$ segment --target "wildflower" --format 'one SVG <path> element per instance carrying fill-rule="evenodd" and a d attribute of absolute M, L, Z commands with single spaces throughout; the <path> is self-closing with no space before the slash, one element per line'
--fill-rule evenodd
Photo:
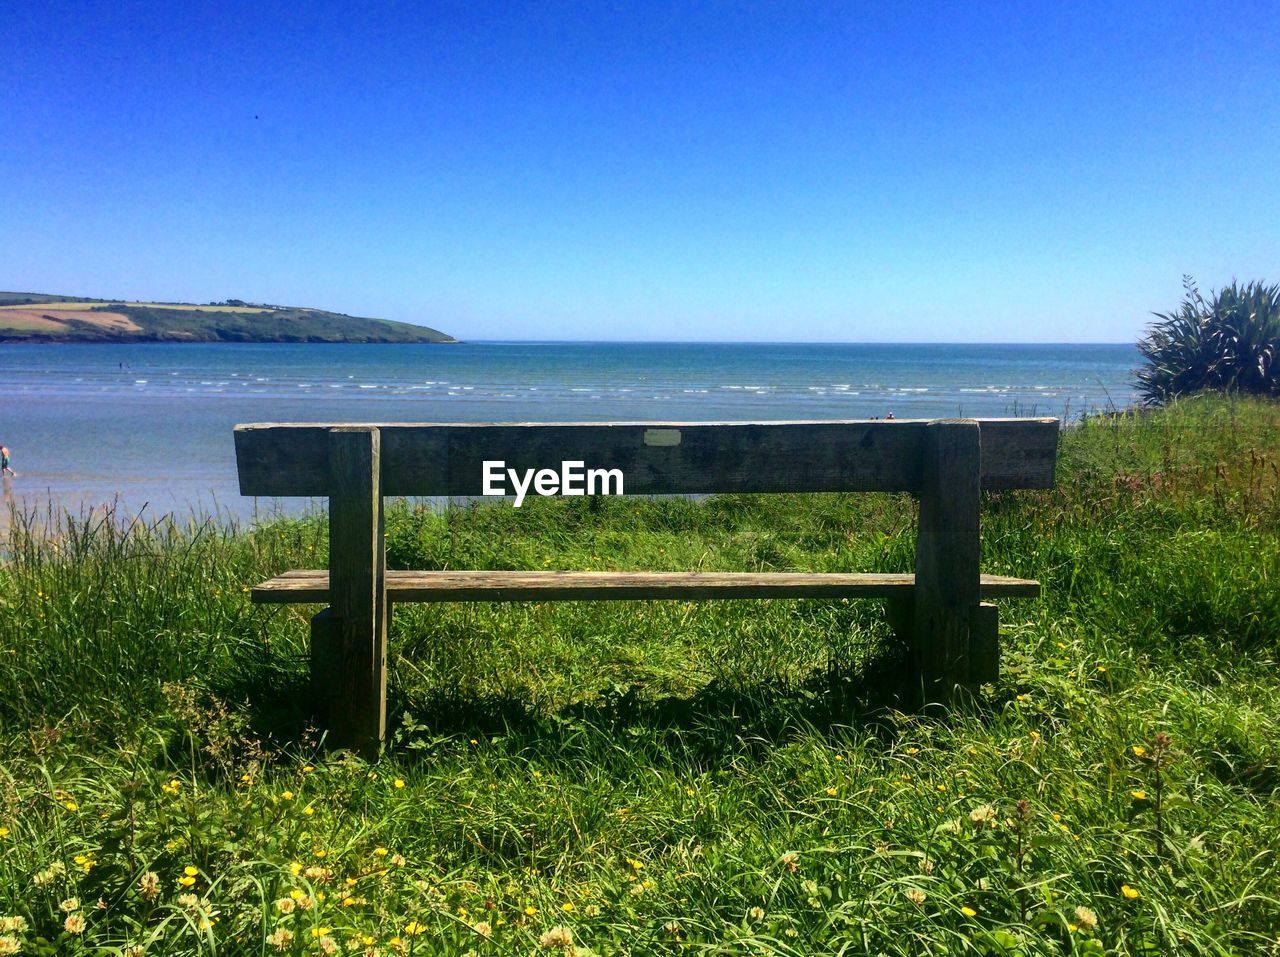
<path fill-rule="evenodd" d="M 628 858 L 627 861 L 628 865 L 633 869 L 631 870 L 638 872 L 644 868 L 644 863 L 638 860 Z"/>
<path fill-rule="evenodd" d="M 281 913 L 287 915 L 293 913 L 296 907 L 296 903 L 294 899 L 290 897 L 286 897 L 275 900 L 275 907 Z"/>
<path fill-rule="evenodd" d="M 299 862 L 292 862 L 290 865 L 290 872 L 293 876 L 297 876 L 301 874 L 303 870 L 303 865 Z"/>
<path fill-rule="evenodd" d="M 74 811 L 78 810 L 78 804 L 74 801 L 68 800 L 63 803 L 63 807 L 68 811 L 74 812 Z"/>
<path fill-rule="evenodd" d="M 571 912 L 575 909 L 575 905 L 572 902 L 566 901 L 561 907 L 562 911 L 567 912 Z"/>
<path fill-rule="evenodd" d="M 1093 932 L 1098 927 L 1098 920 L 1095 912 L 1087 907 L 1081 906 L 1077 906 L 1074 912 L 1078 923 L 1081 928 L 1088 932 Z"/>
<path fill-rule="evenodd" d="M 139 894 L 144 900 L 149 902 L 154 901 L 159 894 L 160 890 L 160 879 L 158 874 L 153 871 L 148 871 L 141 876 L 138 883 L 138 890 Z"/>
<path fill-rule="evenodd" d="M 8 837 L 11 832 L 9 828 L 0 826 L 0 838 Z"/>
<path fill-rule="evenodd" d="M 1134 745 L 1131 750 L 1134 755 L 1140 758 L 1145 756 L 1147 752 L 1145 747 L 1138 745 Z"/>
<path fill-rule="evenodd" d="M 825 792 L 828 796 L 835 797 L 838 793 L 837 788 L 833 787 L 828 787 Z"/>
<path fill-rule="evenodd" d="M 168 783 L 160 785 L 162 792 L 171 796 L 176 796 L 180 793 L 181 787 L 181 782 L 177 779 L 172 779 Z"/>
<path fill-rule="evenodd" d="M 86 924 L 84 917 L 76 912 L 68 916 L 64 922 L 64 929 L 68 934 L 75 935 L 79 935 L 85 930 Z"/>
<path fill-rule="evenodd" d="M 976 916 L 977 912 L 974 908 L 967 906 L 963 906 L 961 909 L 961 913 L 968 918 L 972 918 Z"/>
<path fill-rule="evenodd" d="M 1139 789 L 1131 791 L 1131 796 L 1136 800 L 1141 801 L 1146 800 L 1147 796 L 1145 790 Z"/>
<path fill-rule="evenodd" d="M 919 869 L 922 874 L 929 875 L 933 873 L 935 866 L 931 860 L 926 857 L 919 860 Z"/>
<path fill-rule="evenodd" d="M 339 952 L 339 946 L 333 938 L 328 936 L 323 936 L 318 940 L 317 945 L 321 954 L 325 955 L 325 957 L 331 957 Z"/>
<path fill-rule="evenodd" d="M 331 931 L 331 928 L 325 926 L 321 926 L 312 929 L 311 934 L 313 938 L 317 938 L 328 935 Z"/>
<path fill-rule="evenodd" d="M 406 863 L 406 859 L 401 854 L 397 853 L 391 856 L 390 861 L 391 865 L 397 867 L 403 867 Z"/>
<path fill-rule="evenodd" d="M 406 785 L 405 781 L 400 778 L 395 778 L 393 784 L 396 789 L 403 789 Z"/>
<path fill-rule="evenodd" d="M 539 939 L 539 945 L 545 949 L 560 949 L 569 952 L 573 947 L 572 934 L 568 927 L 561 926 L 555 926 L 543 933 Z"/>
<path fill-rule="evenodd" d="M 266 942 L 278 951 L 283 952 L 289 949 L 293 941 L 294 934 L 286 928 L 279 928 L 266 938 Z"/>
<path fill-rule="evenodd" d="M 789 872 L 795 872 L 798 868 L 798 854 L 793 851 L 788 851 L 781 856 L 779 863 Z"/>
<path fill-rule="evenodd" d="M 73 912 L 80 909 L 80 903 L 78 898 L 71 897 L 60 902 L 59 907 L 61 910 L 67 913 Z"/>
<path fill-rule="evenodd" d="M 757 921 L 761 920 L 765 917 L 765 913 L 764 909 L 758 906 L 754 906 L 748 910 L 748 916 L 752 919 Z"/>
<path fill-rule="evenodd" d="M 142 945 L 135 945 L 126 947 L 122 953 L 122 957 L 144 957 L 145 953 L 145 947 Z"/>
<path fill-rule="evenodd" d="M 385 856 L 389 853 L 387 848 L 379 846 L 373 850 L 373 854 L 380 857 Z"/>
<path fill-rule="evenodd" d="M 280 796 L 284 800 L 288 801 L 293 800 L 294 796 L 294 792 L 289 790 L 285 790 Z"/>
<path fill-rule="evenodd" d="M 535 916 L 538 912 L 538 908 L 533 905 L 527 905 L 523 910 L 524 914 L 528 916 Z"/>
<path fill-rule="evenodd" d="M 21 916 L 8 916 L 4 917 L 0 917 L 0 932 L 7 933 L 14 933 L 23 934 L 27 929 L 27 922 L 25 918 Z"/>
<path fill-rule="evenodd" d="M 1018 694 L 1015 699 L 1019 702 L 1026 702 L 1030 697 L 1026 694 Z"/>
<path fill-rule="evenodd" d="M 983 804 L 973 809 L 969 816 L 972 823 L 979 824 L 991 822 L 996 816 L 995 809 L 989 804 Z"/>
<path fill-rule="evenodd" d="M 196 894 L 186 893 L 178 896 L 177 903 L 185 909 L 189 911 L 195 911 L 200 909 L 201 905 L 200 899 Z"/>
<path fill-rule="evenodd" d="M 908 900 L 917 905 L 922 905 L 927 897 L 925 892 L 917 888 L 908 888 L 904 893 Z"/>
<path fill-rule="evenodd" d="M 13 936 L 0 936 L 0 955 L 15 955 L 19 954 L 21 945 Z"/>
<path fill-rule="evenodd" d="M 315 808 L 309 805 L 303 809 L 302 813 L 306 816 L 313 816 L 315 812 Z"/>
<path fill-rule="evenodd" d="M 46 869 L 37 873 L 33 877 L 33 883 L 38 887 L 42 887 L 65 875 L 65 866 L 59 861 L 55 861 Z"/>
<path fill-rule="evenodd" d="M 919 748 L 912 746 L 905 749 L 905 753 L 908 755 L 914 755 L 919 753 Z"/>
<path fill-rule="evenodd" d="M 1130 900 L 1137 899 L 1140 895 L 1139 890 L 1127 884 L 1123 884 L 1121 888 L 1121 892 L 1125 899 Z"/>
<path fill-rule="evenodd" d="M 482 921 L 473 925 L 473 931 L 478 935 L 486 939 L 490 938 L 493 932 L 492 926 L 488 922 Z"/>
<path fill-rule="evenodd" d="M 181 886 L 187 888 L 194 886 L 196 882 L 196 877 L 185 875 L 177 879 L 177 883 Z"/>

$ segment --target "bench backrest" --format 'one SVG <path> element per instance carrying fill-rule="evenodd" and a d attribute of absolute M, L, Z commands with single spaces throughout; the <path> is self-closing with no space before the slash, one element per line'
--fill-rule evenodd
<path fill-rule="evenodd" d="M 241 494 L 249 496 L 326 496 L 331 494 L 331 431 L 378 431 L 380 491 L 383 496 L 471 496 L 484 494 L 484 461 L 501 461 L 522 474 L 527 469 L 558 468 L 563 461 L 581 461 L 589 469 L 621 469 L 625 494 L 868 491 L 917 492 L 922 488 L 927 420 L 854 420 L 846 421 L 733 423 L 435 424 L 257 424 L 236 426 L 235 441 Z M 975 420 L 980 430 L 981 487 L 987 489 L 1052 488 L 1058 435 L 1056 418 L 994 418 Z"/>

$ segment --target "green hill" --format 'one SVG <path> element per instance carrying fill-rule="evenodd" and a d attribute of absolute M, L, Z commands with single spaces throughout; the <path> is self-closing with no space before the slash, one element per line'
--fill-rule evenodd
<path fill-rule="evenodd" d="M 0 341 L 71 342 L 317 342 L 455 343 L 451 336 L 431 328 L 402 322 L 353 316 L 318 309 L 242 302 L 237 300 L 205 304 L 145 302 L 68 297 L 35 293 L 0 292 Z"/>

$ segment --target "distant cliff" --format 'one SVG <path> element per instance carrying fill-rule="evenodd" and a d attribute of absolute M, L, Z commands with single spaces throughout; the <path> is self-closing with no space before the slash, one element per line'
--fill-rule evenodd
<path fill-rule="evenodd" d="M 207 304 L 141 302 L 64 297 L 46 294 L 0 292 L 0 341 L 69 342 L 251 342 L 432 343 L 456 342 L 451 336 L 428 327 L 389 320 L 351 316 L 312 308 L 269 305 L 232 300 Z"/>

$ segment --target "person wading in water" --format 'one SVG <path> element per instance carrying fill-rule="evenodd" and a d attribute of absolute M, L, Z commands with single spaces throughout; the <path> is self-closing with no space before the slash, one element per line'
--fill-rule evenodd
<path fill-rule="evenodd" d="M 6 446 L 0 445 L 0 475 L 7 476 L 16 477 L 16 473 L 10 466 L 10 453 Z"/>

